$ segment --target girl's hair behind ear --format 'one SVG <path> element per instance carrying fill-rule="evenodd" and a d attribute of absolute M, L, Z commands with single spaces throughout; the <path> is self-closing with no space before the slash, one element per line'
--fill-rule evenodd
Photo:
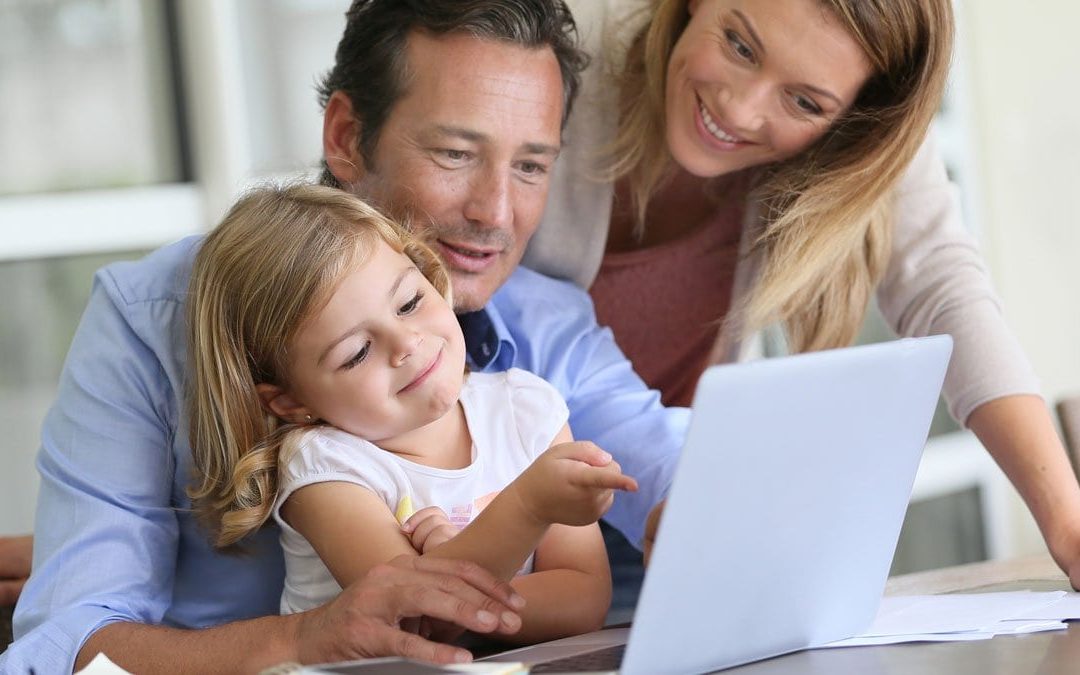
<path fill-rule="evenodd" d="M 255 387 L 262 382 L 288 388 L 286 376 L 290 344 L 302 323 L 326 302 L 342 278 L 369 255 L 378 240 L 409 256 L 440 293 L 449 297 L 449 276 L 433 252 L 361 199 L 334 188 L 301 184 L 260 188 L 242 197 L 205 241 L 195 259 L 188 295 L 188 331 L 191 374 L 187 394 L 194 477 L 189 492 L 197 518 L 210 532 L 215 547 L 230 548 L 269 519 L 276 498 L 279 457 L 284 436 L 299 428 L 265 412 Z"/>

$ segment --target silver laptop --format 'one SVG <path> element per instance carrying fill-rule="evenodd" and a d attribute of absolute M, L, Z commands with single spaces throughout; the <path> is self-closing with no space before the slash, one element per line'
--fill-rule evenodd
<path fill-rule="evenodd" d="M 484 660 L 525 662 L 536 672 L 572 672 L 618 670 L 624 673 L 697 673 L 721 669 L 854 636 L 869 627 L 880 600 L 952 348 L 950 336 L 936 336 L 709 368 L 698 385 L 690 427 L 631 628 L 612 629 L 506 652 Z M 596 665 L 597 658 L 617 660 Z"/>

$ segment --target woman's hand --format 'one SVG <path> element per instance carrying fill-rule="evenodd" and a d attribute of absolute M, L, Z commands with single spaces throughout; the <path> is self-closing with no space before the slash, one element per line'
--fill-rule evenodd
<path fill-rule="evenodd" d="M 650 512 L 647 518 L 644 530 L 643 545 L 644 565 L 648 566 L 656 540 L 666 500 L 662 500 Z"/>
<path fill-rule="evenodd" d="M 461 531 L 452 524 L 445 513 L 441 508 L 433 506 L 421 509 L 408 518 L 402 525 L 402 531 L 406 534 L 417 553 L 421 555 L 455 537 Z"/>
<path fill-rule="evenodd" d="M 542 523 L 580 526 L 595 523 L 610 507 L 614 498 L 613 490 L 637 491 L 637 482 L 632 478 L 623 474 L 620 467 L 611 456 L 590 442 L 579 441 L 559 444 L 547 449 L 508 489 L 517 491 L 527 514 Z"/>

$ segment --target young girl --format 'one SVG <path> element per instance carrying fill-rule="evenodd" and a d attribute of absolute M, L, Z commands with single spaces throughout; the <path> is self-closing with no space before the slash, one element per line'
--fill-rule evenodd
<path fill-rule="evenodd" d="M 273 516 L 281 526 L 287 572 L 281 607 L 286 614 L 318 607 L 377 565 L 405 553 L 473 560 L 511 583 L 526 600 L 521 629 L 506 638 L 526 643 L 599 628 L 610 601 L 610 573 L 596 521 L 611 503 L 614 489 L 637 489 L 610 456 L 588 443 L 571 443 L 566 405 L 550 384 L 522 370 L 465 376 L 465 341 L 450 305 L 448 276 L 434 253 L 357 198 L 336 189 L 302 185 L 257 190 L 237 203 L 199 251 L 190 284 L 191 392 L 192 444 L 197 475 L 191 498 L 219 548 L 232 546 Z"/>

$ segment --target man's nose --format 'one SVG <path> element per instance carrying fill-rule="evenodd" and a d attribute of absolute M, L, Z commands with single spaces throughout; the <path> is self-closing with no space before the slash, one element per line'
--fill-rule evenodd
<path fill-rule="evenodd" d="M 491 166 L 486 166 L 478 171 L 470 185 L 470 189 L 464 215 L 471 223 L 491 227 L 506 227 L 511 224 L 513 210 L 511 189 L 511 177 L 508 169 Z"/>

